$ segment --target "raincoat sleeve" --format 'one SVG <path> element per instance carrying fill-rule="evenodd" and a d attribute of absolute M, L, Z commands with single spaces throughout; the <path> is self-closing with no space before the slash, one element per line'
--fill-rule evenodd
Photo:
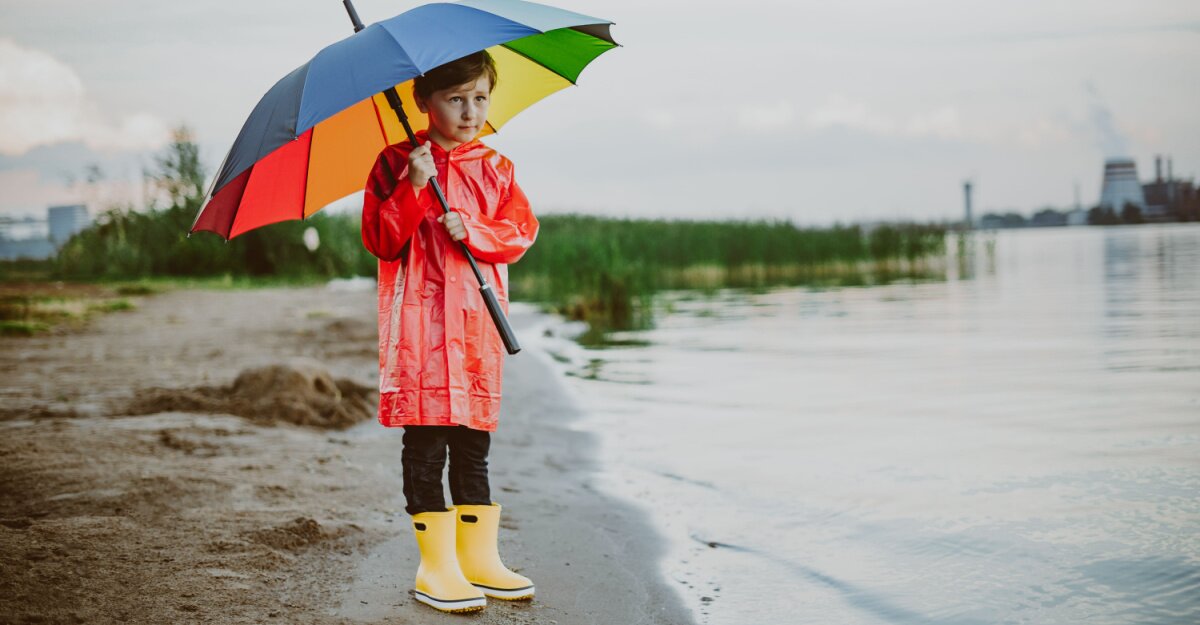
<path fill-rule="evenodd" d="M 527 197 L 513 179 L 501 198 L 501 203 L 493 218 L 479 212 L 459 211 L 467 236 L 463 240 L 476 258 L 489 263 L 513 263 L 520 259 L 535 240 L 540 224 L 532 212 Z"/>
<path fill-rule="evenodd" d="M 407 157 L 399 152 L 388 150 L 381 153 L 370 175 L 365 189 L 362 222 L 362 239 L 365 247 L 375 256 L 386 261 L 394 261 L 400 257 L 406 244 L 416 230 L 426 212 L 432 205 L 431 191 L 428 185 L 416 193 L 408 178 Z"/>

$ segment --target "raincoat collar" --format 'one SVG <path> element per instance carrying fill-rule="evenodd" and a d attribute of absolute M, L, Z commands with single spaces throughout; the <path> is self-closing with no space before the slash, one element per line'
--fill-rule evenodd
<path fill-rule="evenodd" d="M 429 143 L 431 147 L 431 151 L 434 156 L 441 157 L 450 156 L 456 158 L 470 153 L 482 148 L 487 150 L 487 146 L 481 142 L 477 138 L 455 147 L 448 152 L 429 137 L 428 130 L 420 130 L 414 133 L 417 139 L 419 144 Z"/>

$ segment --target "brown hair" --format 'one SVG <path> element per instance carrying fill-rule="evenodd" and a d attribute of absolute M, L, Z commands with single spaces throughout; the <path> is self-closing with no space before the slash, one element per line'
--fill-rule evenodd
<path fill-rule="evenodd" d="M 426 100 L 436 91 L 473 82 L 486 75 L 489 79 L 490 89 L 494 90 L 497 83 L 498 76 L 494 61 L 485 49 L 434 68 L 413 80 L 414 95 L 421 100 Z"/>

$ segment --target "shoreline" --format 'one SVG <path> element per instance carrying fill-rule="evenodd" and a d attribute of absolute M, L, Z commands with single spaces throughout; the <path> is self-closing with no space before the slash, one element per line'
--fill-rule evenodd
<path fill-rule="evenodd" d="M 0 339 L 0 360 L 8 374 L 0 392 L 8 408 L 0 417 L 0 480 L 1 612 L 16 622 L 274 622 L 317 623 L 450 622 L 463 617 L 441 614 L 415 602 L 410 593 L 417 557 L 399 483 L 399 429 L 385 429 L 372 419 L 342 430 L 282 423 L 265 424 L 226 414 L 167 411 L 132 417 L 123 409 L 148 391 L 229 384 L 243 369 L 283 364 L 327 370 L 330 376 L 374 387 L 376 376 L 375 291 L 341 292 L 315 286 L 234 292 L 180 290 L 138 299 L 136 310 L 98 317 L 80 331 L 44 336 Z M 599 494 L 591 484 L 599 470 L 594 437 L 571 426 L 580 415 L 559 375 L 530 351 L 507 360 L 502 422 L 492 444 L 492 496 L 505 507 L 501 543 L 506 563 L 535 579 L 539 595 L 530 603 L 493 602 L 472 621 L 487 623 L 690 623 L 692 617 L 658 569 L 663 547 L 648 518 L 631 505 Z M 539 313 L 514 303 L 512 325 L 527 332 Z"/>

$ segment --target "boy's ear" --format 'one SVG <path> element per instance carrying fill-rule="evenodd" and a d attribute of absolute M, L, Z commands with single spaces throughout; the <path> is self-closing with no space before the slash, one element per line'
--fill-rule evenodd
<path fill-rule="evenodd" d="M 419 111 L 424 114 L 428 112 L 426 102 L 421 98 L 414 93 L 414 100 L 416 104 Z"/>

